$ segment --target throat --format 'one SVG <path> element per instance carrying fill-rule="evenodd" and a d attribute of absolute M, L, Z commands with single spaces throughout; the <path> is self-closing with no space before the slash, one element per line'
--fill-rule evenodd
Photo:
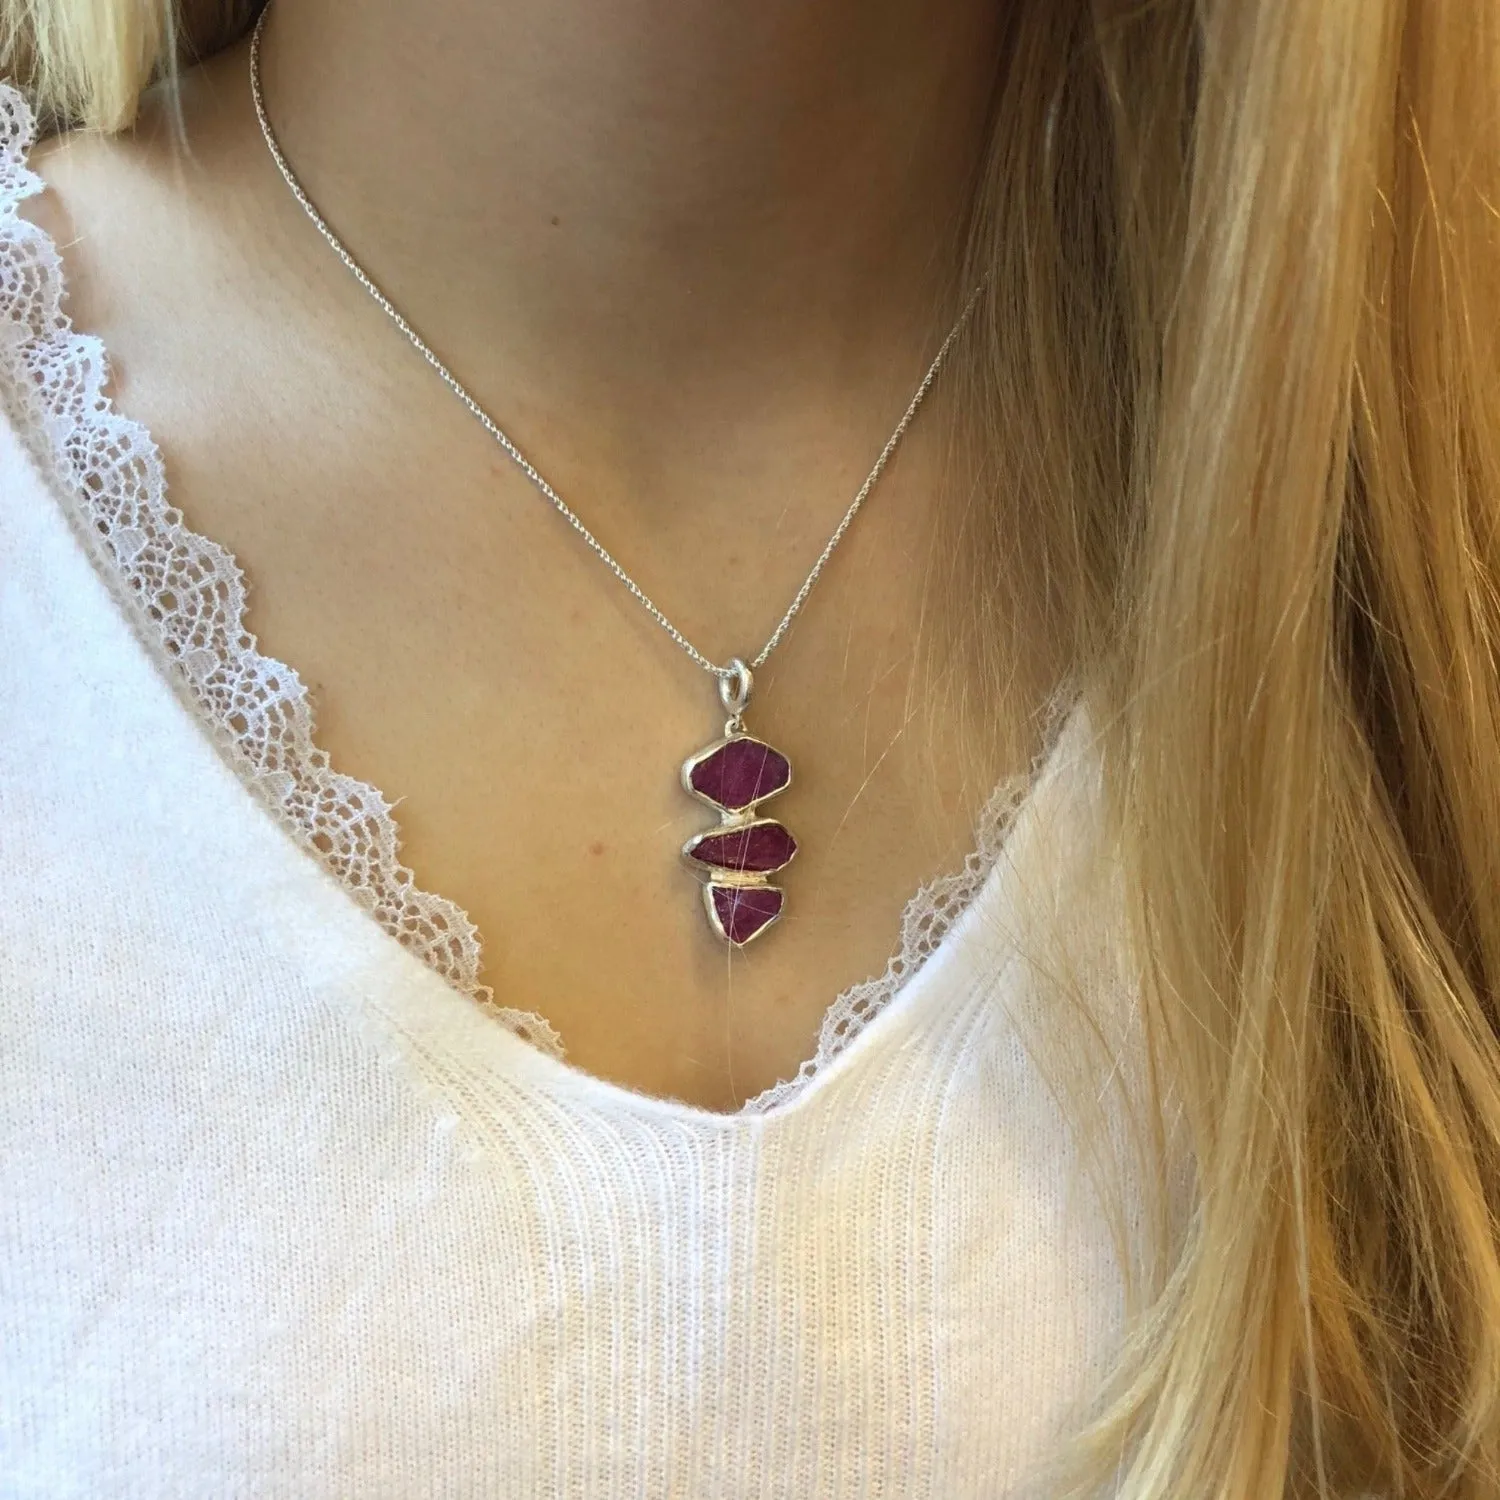
<path fill-rule="evenodd" d="M 514 416 L 589 409 L 630 418 L 682 387 L 764 403 L 768 389 L 889 368 L 893 351 L 915 371 L 930 330 L 952 311 L 955 265 L 985 138 L 1001 8 L 989 0 L 948 0 L 937 17 L 921 0 L 734 0 L 710 6 L 679 0 L 528 0 L 499 7 L 463 0 L 350 8 L 333 0 L 276 1 L 265 25 L 265 86 L 279 133 L 318 202 L 414 320 L 483 387 L 498 348 L 527 376 L 525 393 L 490 390 Z M 442 275 L 433 276 L 434 232 L 442 236 Z"/>

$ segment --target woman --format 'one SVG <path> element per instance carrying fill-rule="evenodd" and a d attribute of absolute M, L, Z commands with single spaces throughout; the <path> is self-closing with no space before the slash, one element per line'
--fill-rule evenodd
<path fill-rule="evenodd" d="M 280 0 L 260 17 L 156 0 L 3 0 L 7 68 L 55 135 L 29 155 L 29 105 L 7 92 L 0 461 L 0 1224 L 0 1492 L 6 1495 L 717 1496 L 1492 1496 L 1500 1491 L 1500 363 L 1500 17 L 1436 0 L 1231 0 L 1146 7 L 1047 0 L 721 5 Z"/>

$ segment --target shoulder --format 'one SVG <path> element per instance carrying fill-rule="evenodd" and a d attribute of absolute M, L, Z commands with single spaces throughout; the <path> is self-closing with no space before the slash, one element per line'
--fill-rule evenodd
<path fill-rule="evenodd" d="M 53 136 L 33 144 L 26 157 L 33 188 L 19 208 L 21 218 L 43 231 L 66 266 L 65 309 L 78 325 L 95 330 L 121 300 L 111 294 L 111 281 L 135 281 L 148 260 L 141 252 L 150 216 L 149 175 L 141 170 L 140 152 L 127 141 L 91 133 Z"/>
<path fill-rule="evenodd" d="M 234 455 L 254 424 L 255 400 L 297 320 L 289 316 L 281 269 L 285 257 L 269 207 L 280 206 L 256 128 L 240 48 L 186 73 L 177 89 L 148 95 L 135 128 L 115 136 L 78 131 L 37 142 L 21 96 L 7 88 L 0 116 L 0 145 L 5 167 L 0 245 L 0 394 L 13 421 L 37 421 L 23 346 L 56 370 L 62 345 L 68 345 L 70 366 L 86 353 L 89 379 L 167 446 L 181 466 L 184 454 Z"/>
<path fill-rule="evenodd" d="M 5 89 L 5 146 L 16 188 L 7 192 L 7 214 L 41 231 L 66 267 L 65 310 L 72 323 L 95 334 L 111 349 L 133 347 L 139 335 L 171 318 L 204 255 L 204 247 L 232 217 L 233 174 L 225 170 L 223 117 L 233 103 L 205 69 L 186 76 L 177 92 L 148 95 L 136 128 L 116 136 L 74 131 L 35 141 L 29 112 L 13 89 Z"/>
<path fill-rule="evenodd" d="M 166 100 L 151 100 L 138 130 L 116 138 L 83 131 L 40 139 L 34 114 L 19 89 L 0 81 L 0 420 L 6 429 L 0 451 L 0 500 L 13 524 L 5 529 L 12 544 L 37 504 L 38 478 L 58 495 L 68 495 L 105 468 L 140 461 L 153 447 L 151 438 L 113 411 L 114 354 L 150 388 L 153 350 L 171 342 L 163 337 L 188 281 L 180 254 L 194 240 L 193 219 L 204 217 L 189 177 L 199 166 L 181 150 L 182 133 L 166 130 Z"/>

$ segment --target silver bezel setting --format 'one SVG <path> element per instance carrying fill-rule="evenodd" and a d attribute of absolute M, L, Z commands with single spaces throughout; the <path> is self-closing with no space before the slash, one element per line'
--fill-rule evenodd
<path fill-rule="evenodd" d="M 713 895 L 715 887 L 730 888 L 752 886 L 759 888 L 780 890 L 765 880 L 747 881 L 732 881 L 712 880 L 702 886 L 703 901 L 711 927 L 718 937 L 735 949 L 743 949 L 777 924 L 785 912 L 785 893 L 782 891 L 782 902 L 776 913 L 768 919 L 744 940 L 736 941 L 725 930 L 714 902 Z"/>
<path fill-rule="evenodd" d="M 798 851 L 794 837 L 777 818 L 738 818 L 701 831 L 687 840 L 682 847 L 682 856 L 692 868 L 705 874 L 710 881 L 725 885 L 743 886 L 768 884 L 771 877 L 786 869 L 794 860 Z M 691 851 L 705 840 L 766 825 L 782 827 L 793 840 L 793 849 L 786 861 L 770 870 L 760 871 L 743 871 L 715 865 L 696 859 Z"/>
<path fill-rule="evenodd" d="M 721 680 L 719 693 L 730 716 L 724 727 L 724 735 L 686 758 L 680 766 L 680 781 L 686 793 L 714 810 L 719 818 L 718 824 L 694 834 L 682 845 L 681 858 L 701 883 L 702 899 L 712 932 L 734 949 L 743 949 L 779 921 L 785 910 L 786 892 L 772 882 L 770 878 L 789 867 L 798 852 L 795 838 L 779 819 L 758 816 L 760 805 L 790 787 L 792 778 L 791 761 L 772 744 L 743 729 L 741 714 L 749 696 L 750 672 L 736 659 L 739 670 L 732 693 Z M 786 781 L 744 805 L 733 809 L 698 790 L 692 783 L 693 772 L 706 761 L 738 741 L 747 741 L 778 757 L 786 766 Z M 705 841 L 763 825 L 780 826 L 792 842 L 792 851 L 784 863 L 769 871 L 738 870 L 708 864 L 695 858 L 693 852 Z M 741 942 L 726 931 L 715 902 L 716 891 L 774 890 L 780 899 L 776 911 Z"/>
<path fill-rule="evenodd" d="M 792 769 L 790 761 L 785 755 L 760 737 L 749 733 L 737 732 L 725 736 L 690 756 L 682 763 L 680 775 L 683 788 L 695 799 L 713 808 L 727 819 L 746 819 L 761 803 L 789 789 L 792 783 Z M 779 756 L 788 765 L 787 781 L 738 809 L 728 809 L 721 803 L 697 790 L 692 784 L 691 778 L 693 770 L 729 744 L 741 740 L 749 740 Z"/>

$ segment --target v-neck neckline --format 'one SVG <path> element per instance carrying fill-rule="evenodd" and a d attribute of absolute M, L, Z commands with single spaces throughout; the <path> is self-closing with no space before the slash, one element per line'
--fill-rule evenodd
<path fill-rule="evenodd" d="M 372 928 L 372 941 L 384 941 L 429 972 L 433 1023 L 463 1032 L 465 1046 L 514 1063 L 524 1047 L 536 1077 L 688 1120 L 732 1122 L 788 1113 L 924 991 L 970 935 L 997 890 L 1008 841 L 1081 708 L 1066 685 L 1049 706 L 1043 750 L 1028 769 L 1001 782 L 979 816 L 974 851 L 959 870 L 922 885 L 905 904 L 900 945 L 883 974 L 841 991 L 825 1010 L 816 1053 L 796 1073 L 733 1110 L 721 1112 L 632 1090 L 566 1062 L 560 1040 L 542 1015 L 505 1007 L 478 981 L 481 939 L 461 907 L 439 893 L 423 890 L 399 860 L 399 830 L 389 801 L 378 788 L 339 773 L 316 742 L 312 712 L 300 676 L 291 665 L 263 654 L 245 623 L 244 574 L 227 548 L 192 530 L 171 503 L 162 455 L 144 425 L 119 412 L 106 392 L 108 360 L 100 340 L 76 331 L 62 308 L 66 282 L 61 254 L 47 233 L 18 214 L 20 202 L 46 188 L 25 162 L 35 125 L 17 91 L 0 84 L 0 250 L 13 294 L 0 313 L 12 328 L 0 351 L 20 407 L 12 419 L 70 516 L 92 565 L 132 619 L 134 643 L 175 686 L 174 701 L 214 743 L 261 816 L 292 837 L 300 855 L 333 879 L 343 900 Z M 467 1018 L 457 1022 L 441 991 L 467 1007 Z"/>

